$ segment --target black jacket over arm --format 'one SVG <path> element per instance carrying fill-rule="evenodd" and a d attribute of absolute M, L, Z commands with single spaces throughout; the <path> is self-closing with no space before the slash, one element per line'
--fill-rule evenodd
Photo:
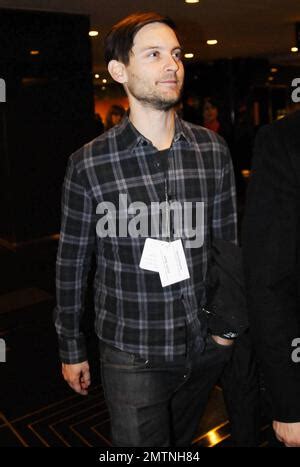
<path fill-rule="evenodd" d="M 300 112 L 296 112 L 284 119 L 262 128 L 258 133 L 255 145 L 252 174 L 248 192 L 242 238 L 250 327 L 259 359 L 261 363 L 267 389 L 271 397 L 273 419 L 284 422 L 300 422 L 300 364 L 292 361 L 292 352 L 296 349 L 292 345 L 293 340 L 300 337 L 300 163 Z"/>

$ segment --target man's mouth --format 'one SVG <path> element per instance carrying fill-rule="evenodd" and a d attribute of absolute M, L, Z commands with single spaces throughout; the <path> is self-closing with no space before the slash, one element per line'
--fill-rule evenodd
<path fill-rule="evenodd" d="M 163 80 L 165 81 L 160 81 L 157 83 L 167 85 L 173 86 L 172 85 L 174 86 L 178 84 L 178 81 L 176 80 Z"/>

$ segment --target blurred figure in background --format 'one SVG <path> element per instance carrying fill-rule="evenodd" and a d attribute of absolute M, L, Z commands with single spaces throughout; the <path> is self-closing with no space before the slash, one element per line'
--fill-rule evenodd
<path fill-rule="evenodd" d="M 106 130 L 108 130 L 114 126 L 120 123 L 126 112 L 123 106 L 119 105 L 112 105 L 109 110 L 106 116 L 105 129 Z"/>
<path fill-rule="evenodd" d="M 231 132 L 229 126 L 224 123 L 220 116 L 220 106 L 216 99 L 209 97 L 205 97 L 202 110 L 202 116 L 203 120 L 202 125 L 206 128 L 215 132 L 222 136 L 226 141 L 231 149 Z"/>
<path fill-rule="evenodd" d="M 209 97 L 204 98 L 203 113 L 203 126 L 208 129 L 209 129 L 218 133 L 220 132 L 221 127 L 220 123 L 218 119 L 218 115 L 219 113 L 217 104 L 215 100 Z"/>
<path fill-rule="evenodd" d="M 183 98 L 182 109 L 182 117 L 184 120 L 197 125 L 201 125 L 201 111 L 200 102 L 198 97 L 194 95 L 188 95 Z"/>

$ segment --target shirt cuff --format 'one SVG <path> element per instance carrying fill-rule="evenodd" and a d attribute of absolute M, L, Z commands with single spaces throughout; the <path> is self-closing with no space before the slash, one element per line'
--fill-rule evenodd
<path fill-rule="evenodd" d="M 62 363 L 70 364 L 74 364 L 84 362 L 82 361 L 87 361 L 87 354 L 85 338 L 84 336 L 79 336 L 81 337 L 71 339 L 69 338 L 65 338 L 59 337 L 59 353 L 60 359 Z"/>

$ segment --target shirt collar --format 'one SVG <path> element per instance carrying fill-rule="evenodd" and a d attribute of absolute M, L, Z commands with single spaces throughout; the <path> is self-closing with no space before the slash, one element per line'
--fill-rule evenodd
<path fill-rule="evenodd" d="M 151 144 L 151 141 L 141 134 L 134 126 L 129 119 L 128 115 L 126 114 L 123 119 L 121 123 L 115 128 L 115 134 L 119 144 L 120 149 L 128 149 L 130 150 L 140 146 L 147 146 Z M 187 141 L 188 143 L 192 143 L 194 139 L 193 134 L 188 123 L 181 120 L 179 116 L 175 113 L 175 132 L 173 141 L 177 142 L 182 139 Z"/>
<path fill-rule="evenodd" d="M 194 140 L 193 132 L 192 131 L 189 124 L 181 119 L 175 112 L 175 127 L 174 142 L 178 141 L 182 138 L 186 140 L 187 142 L 191 144 Z"/>

